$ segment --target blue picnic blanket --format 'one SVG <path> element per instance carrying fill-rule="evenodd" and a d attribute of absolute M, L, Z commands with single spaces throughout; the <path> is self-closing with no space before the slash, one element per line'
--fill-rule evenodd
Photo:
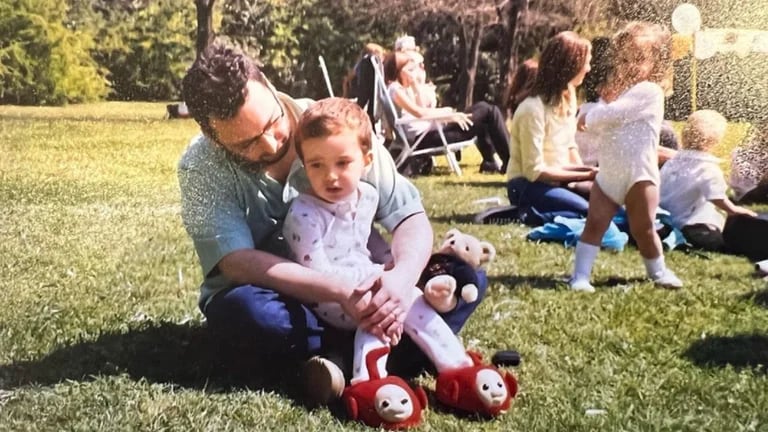
<path fill-rule="evenodd" d="M 586 219 L 565 217 L 560 215 L 549 217 L 545 214 L 540 214 L 545 222 L 528 233 L 527 239 L 534 241 L 556 241 L 561 242 L 567 247 L 575 246 L 579 239 L 584 228 Z M 603 248 L 621 251 L 626 245 L 629 239 L 629 226 L 627 216 L 623 207 L 613 219 L 603 237 L 601 244 Z M 687 243 L 681 231 L 673 226 L 669 212 L 658 207 L 656 214 L 656 224 L 657 232 L 662 232 L 662 244 L 667 251 Z"/>
<path fill-rule="evenodd" d="M 586 219 L 580 218 L 568 218 L 560 216 L 555 216 L 554 220 L 532 230 L 527 236 L 528 240 L 539 241 L 562 241 L 566 247 L 571 247 L 576 245 L 583 231 L 585 225 Z M 624 248 L 628 241 L 628 235 L 620 230 L 616 224 L 611 222 L 608 229 L 603 237 L 601 245 L 604 248 L 620 251 Z"/>

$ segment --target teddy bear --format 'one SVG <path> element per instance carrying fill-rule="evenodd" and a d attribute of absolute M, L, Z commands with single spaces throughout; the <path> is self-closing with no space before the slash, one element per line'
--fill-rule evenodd
<path fill-rule="evenodd" d="M 452 310 L 457 306 L 459 296 L 465 301 L 469 303 L 476 301 L 478 297 L 478 284 L 477 269 L 493 260 L 496 253 L 495 248 L 488 242 L 480 240 L 457 229 L 450 229 L 447 233 L 441 246 L 431 257 L 420 278 L 418 285 L 424 292 L 425 299 L 437 312 L 444 313 Z"/>

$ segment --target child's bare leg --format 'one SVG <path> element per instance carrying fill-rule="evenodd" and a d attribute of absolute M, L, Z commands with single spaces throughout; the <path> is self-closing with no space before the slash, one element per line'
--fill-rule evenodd
<path fill-rule="evenodd" d="M 658 186 L 648 181 L 642 181 L 633 185 L 627 193 L 626 206 L 631 233 L 637 244 L 649 277 L 658 285 L 670 288 L 682 288 L 682 283 L 673 272 L 666 267 L 661 242 L 655 230 L 654 223 L 655 215 L 659 200 Z"/>
<path fill-rule="evenodd" d="M 662 255 L 662 248 L 660 240 L 655 231 L 654 222 L 656 210 L 659 202 L 659 196 L 658 187 L 654 184 L 648 181 L 643 181 L 635 184 L 631 187 L 627 194 L 626 201 L 626 209 L 631 233 L 636 242 L 641 255 L 644 259 L 653 259 Z"/>
<path fill-rule="evenodd" d="M 584 230 L 576 247 L 573 273 L 569 283 L 571 289 L 579 291 L 594 292 L 593 288 L 589 281 L 593 264 L 599 251 L 602 238 L 618 208 L 617 204 L 612 201 L 601 189 L 595 181 L 591 189 L 588 214 Z"/>
<path fill-rule="evenodd" d="M 620 207 L 603 192 L 599 185 L 595 182 L 591 188 L 588 213 L 584 230 L 579 241 L 596 246 L 600 246 L 603 237 L 612 219 Z"/>

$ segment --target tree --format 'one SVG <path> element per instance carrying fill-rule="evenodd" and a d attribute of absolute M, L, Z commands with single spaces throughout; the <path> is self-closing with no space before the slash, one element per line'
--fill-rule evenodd
<path fill-rule="evenodd" d="M 513 71 L 520 57 L 526 57 L 535 53 L 545 40 L 558 31 L 575 28 L 581 24 L 603 19 L 600 15 L 605 9 L 606 0 L 480 0 L 470 3 L 460 0 L 394 0 L 373 5 L 374 14 L 382 14 L 386 11 L 387 16 L 396 16 L 396 22 L 401 27 L 420 35 L 428 49 L 427 56 L 435 71 L 456 71 L 449 79 L 452 84 L 447 92 L 449 102 L 453 102 L 460 108 L 466 107 L 481 97 L 494 97 L 494 95 L 474 95 L 480 69 L 487 69 L 483 75 L 491 78 L 503 90 L 496 92 L 495 99 L 499 99 L 506 89 L 508 71 Z M 430 51 L 437 48 L 441 58 L 436 60 Z M 484 52 L 490 53 L 496 59 L 484 58 Z M 428 29 L 434 34 L 424 34 L 424 29 Z M 441 25 L 434 25 L 435 20 Z"/>
<path fill-rule="evenodd" d="M 67 13 L 66 5 L 56 0 L 8 0 L 0 4 L 0 103 L 58 105 L 70 102 L 90 101 L 103 97 L 107 90 L 102 73 L 89 54 L 94 42 L 88 35 L 80 31 L 66 28 L 63 24 Z"/>
<path fill-rule="evenodd" d="M 196 31 L 196 42 L 195 47 L 197 56 L 212 42 L 215 36 L 213 28 L 213 8 L 216 0 L 195 0 L 196 12 L 196 20 L 197 24 Z"/>

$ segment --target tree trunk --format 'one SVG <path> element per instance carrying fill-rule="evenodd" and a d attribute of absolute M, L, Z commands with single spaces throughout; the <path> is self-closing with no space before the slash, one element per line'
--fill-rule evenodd
<path fill-rule="evenodd" d="M 510 90 L 509 74 L 516 70 L 518 63 L 518 52 L 519 40 L 518 35 L 519 19 L 527 10 L 528 0 L 515 1 L 508 5 L 504 19 L 505 32 L 499 51 L 499 64 L 500 82 L 503 83 L 503 90 L 497 94 L 497 102 L 499 106 L 506 107 Z M 506 109 L 502 109 L 505 116 L 508 114 Z"/>
<path fill-rule="evenodd" d="M 471 46 L 468 58 L 469 61 L 467 67 L 467 78 L 465 94 L 463 105 L 463 109 L 465 109 L 473 104 L 473 96 L 480 53 L 481 33 L 482 29 L 480 20 L 475 18 L 472 25 Z"/>
<path fill-rule="evenodd" d="M 202 52 L 213 40 L 214 34 L 212 22 L 213 8 L 215 0 L 195 0 L 197 21 L 196 42 L 196 55 L 199 56 Z"/>

